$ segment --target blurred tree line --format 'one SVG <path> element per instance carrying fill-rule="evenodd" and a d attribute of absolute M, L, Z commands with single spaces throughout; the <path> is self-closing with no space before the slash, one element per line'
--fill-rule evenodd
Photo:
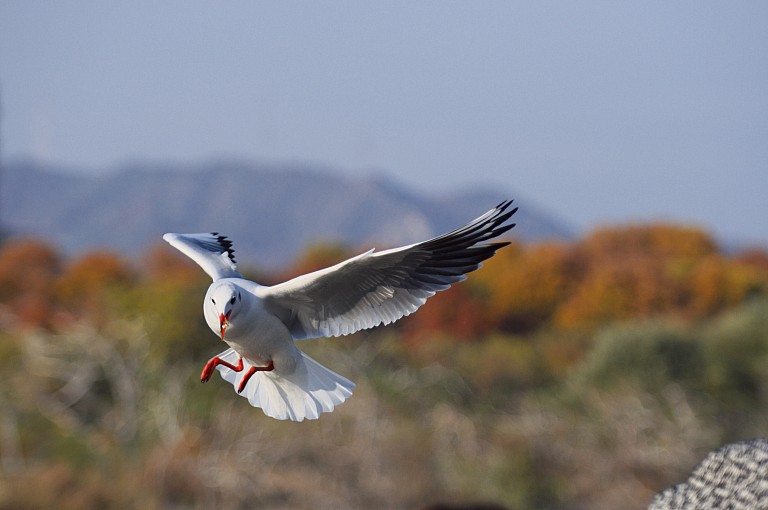
<path fill-rule="evenodd" d="M 526 334 L 545 329 L 562 331 L 591 330 L 606 323 L 661 315 L 674 316 L 685 320 L 705 318 L 768 292 L 768 252 L 756 248 L 735 254 L 724 254 L 705 231 L 672 225 L 660 224 L 599 229 L 575 243 L 513 244 L 501 251 L 467 282 L 432 299 L 408 323 L 405 333 L 416 341 L 446 334 L 457 340 L 470 341 L 481 339 L 493 332 Z M 140 303 L 116 302 L 133 293 L 145 295 L 141 302 L 168 308 L 178 315 L 179 297 L 205 287 L 208 279 L 192 262 L 160 245 L 151 248 L 137 265 L 107 250 L 92 252 L 68 262 L 54 248 L 38 240 L 23 240 L 8 243 L 0 249 L 0 301 L 27 326 L 52 328 L 84 318 L 97 322 L 112 310 L 140 312 Z M 260 279 L 257 273 L 250 276 L 268 284 L 331 265 L 357 253 L 337 244 L 321 243 L 312 246 L 281 274 Z"/>
<path fill-rule="evenodd" d="M 659 225 L 599 229 L 577 243 L 513 244 L 486 263 L 487 270 L 479 272 L 460 292 L 435 298 L 416 319 L 417 327 L 461 332 L 462 338 L 480 337 L 492 331 L 523 334 L 546 328 L 561 330 L 590 330 L 605 323 L 662 315 L 676 316 L 682 319 L 705 318 L 752 298 L 766 295 L 768 288 L 768 253 L 756 249 L 733 255 L 724 254 L 708 234 L 699 230 L 671 225 Z M 464 317 L 450 313 L 458 304 L 471 307 L 474 324 L 466 325 Z"/>
<path fill-rule="evenodd" d="M 163 245 L 154 246 L 137 262 L 111 252 L 98 250 L 70 260 L 40 239 L 10 240 L 0 247 L 0 364 L 5 378 L 0 393 L 0 509 L 5 508 L 415 508 L 434 501 L 494 501 L 510 508 L 645 508 L 654 493 L 683 478 L 704 453 L 728 441 L 766 434 L 768 395 L 768 252 L 758 249 L 726 254 L 705 231 L 674 225 L 660 224 L 602 228 L 573 243 L 511 244 L 466 281 L 434 297 L 415 314 L 391 326 L 340 339 L 305 342 L 301 347 L 359 384 L 352 400 L 316 422 L 297 424 L 269 420 L 219 381 L 203 386 L 196 382 L 202 363 L 223 348 L 204 323 L 200 303 L 210 280 L 192 261 Z M 246 276 L 267 285 L 330 265 L 358 252 L 332 243 L 313 245 L 281 273 L 267 276 L 243 267 Z"/>

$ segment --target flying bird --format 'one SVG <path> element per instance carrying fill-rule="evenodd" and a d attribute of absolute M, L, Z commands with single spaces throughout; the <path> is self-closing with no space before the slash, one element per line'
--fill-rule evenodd
<path fill-rule="evenodd" d="M 203 311 L 208 327 L 230 347 L 208 361 L 201 374 L 201 382 L 208 382 L 215 370 L 255 407 L 260 407 L 266 415 L 281 420 L 317 419 L 321 413 L 331 411 L 351 395 L 356 384 L 323 366 L 302 352 L 294 340 L 347 335 L 357 331 L 391 323 L 415 311 L 437 292 L 463 280 L 509 242 L 488 242 L 511 229 L 516 224 L 507 222 L 518 208 L 509 210 L 512 200 L 504 202 L 459 229 L 423 242 L 378 252 L 373 249 L 330 267 L 300 276 L 273 286 L 264 286 L 244 278 L 237 270 L 232 242 L 225 236 L 217 233 L 180 234 L 168 233 L 162 238 L 196 262 L 213 280 L 204 298 Z"/>

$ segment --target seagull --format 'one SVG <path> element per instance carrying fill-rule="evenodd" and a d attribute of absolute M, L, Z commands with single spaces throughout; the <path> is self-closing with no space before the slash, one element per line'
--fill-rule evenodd
<path fill-rule="evenodd" d="M 201 382 L 208 382 L 215 370 L 255 407 L 261 408 L 266 415 L 279 420 L 300 421 L 319 418 L 321 413 L 329 412 L 350 397 L 355 386 L 353 382 L 323 366 L 302 352 L 294 341 L 311 338 L 343 336 L 362 330 L 392 323 L 414 312 L 437 292 L 463 280 L 509 242 L 487 242 L 515 227 L 507 221 L 517 210 L 509 199 L 461 228 L 423 242 L 378 252 L 373 249 L 327 268 L 305 274 L 273 286 L 264 286 L 246 279 L 237 270 L 232 242 L 220 233 L 164 234 L 163 239 L 196 262 L 213 280 L 205 295 L 203 309 L 206 325 L 230 347 L 209 360 L 201 373 Z"/>

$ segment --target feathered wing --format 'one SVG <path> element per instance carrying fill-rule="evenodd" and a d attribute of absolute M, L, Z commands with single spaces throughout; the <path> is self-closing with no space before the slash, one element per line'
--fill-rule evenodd
<path fill-rule="evenodd" d="M 261 408 L 266 415 L 279 420 L 289 420 L 301 422 L 305 419 L 318 419 L 321 413 L 330 412 L 338 405 L 342 403 L 352 394 L 355 384 L 321 365 L 304 353 L 294 372 L 288 375 L 278 375 L 274 372 L 255 372 L 240 395 L 246 398 L 252 406 Z M 231 383 L 236 391 L 242 379 L 252 365 L 247 358 L 243 358 L 243 371 L 236 372 L 222 365 L 216 366 L 222 378 Z M 238 355 L 232 348 L 218 355 L 219 358 L 233 364 L 238 364 Z"/>
<path fill-rule="evenodd" d="M 451 284 L 467 279 L 465 274 L 477 269 L 501 247 L 506 246 L 508 242 L 486 242 L 514 228 L 514 223 L 506 223 L 518 208 L 508 210 L 513 201 L 506 201 L 463 227 L 425 242 L 380 252 L 369 251 L 328 268 L 297 277 L 284 283 L 263 289 L 262 296 L 266 309 L 281 318 L 296 339 L 344 335 L 383 324 L 389 324 L 415 311 L 437 292 L 449 288 Z"/>
<path fill-rule="evenodd" d="M 214 232 L 215 233 L 182 234 L 170 233 L 164 234 L 163 239 L 196 262 L 215 281 L 222 278 L 242 277 L 237 270 L 232 243 L 227 237 Z"/>

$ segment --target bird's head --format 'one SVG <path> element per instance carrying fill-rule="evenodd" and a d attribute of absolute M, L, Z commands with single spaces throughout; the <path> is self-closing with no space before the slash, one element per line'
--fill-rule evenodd
<path fill-rule="evenodd" d="M 222 340 L 224 340 L 226 330 L 230 327 L 230 322 L 234 320 L 241 308 L 242 302 L 242 291 L 235 285 L 229 282 L 220 282 L 222 283 L 212 285 L 208 293 L 206 305 L 206 315 L 212 318 L 218 326 L 220 334 Z"/>

